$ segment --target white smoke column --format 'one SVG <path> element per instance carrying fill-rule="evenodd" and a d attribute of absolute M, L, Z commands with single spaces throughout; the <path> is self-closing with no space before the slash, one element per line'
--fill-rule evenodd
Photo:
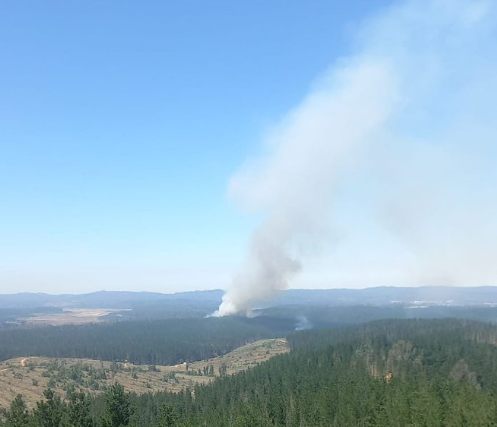
<path fill-rule="evenodd" d="M 296 250 L 298 245 L 318 241 L 326 234 L 326 227 L 331 203 L 338 178 L 357 149 L 374 139 L 392 112 L 397 100 L 396 77 L 392 72 L 389 61 L 378 60 L 351 61 L 337 70 L 333 70 L 319 88 L 308 96 L 301 106 L 289 115 L 280 128 L 271 135 L 266 143 L 270 153 L 258 166 L 251 165 L 232 179 L 231 192 L 251 208 L 259 209 L 267 213 L 267 218 L 253 235 L 246 263 L 236 276 L 232 287 L 226 294 L 216 315 L 225 315 L 249 312 L 253 303 L 271 296 L 275 291 L 286 289 L 290 278 L 299 271 L 301 267 Z"/>
<path fill-rule="evenodd" d="M 493 34 L 495 15 L 492 3 L 466 0 L 440 0 L 424 1 L 412 0 L 395 6 L 365 24 L 360 33 L 362 46 L 358 53 L 342 60 L 332 67 L 304 100 L 264 141 L 264 151 L 259 160 L 246 166 L 231 180 L 230 193 L 247 208 L 265 214 L 265 219 L 253 235 L 245 264 L 240 268 L 215 315 L 246 314 L 256 302 L 270 297 L 274 292 L 287 288 L 290 280 L 301 270 L 300 251 L 302 247 L 318 245 L 326 239 L 336 187 L 373 147 L 383 150 L 390 145 L 408 146 L 416 132 L 416 125 L 421 123 L 426 133 L 436 135 L 440 128 L 453 122 L 447 116 L 447 104 L 440 103 L 438 98 L 458 88 L 470 77 L 467 61 L 478 42 L 489 39 Z M 448 95 L 446 102 L 461 106 L 461 100 Z"/>

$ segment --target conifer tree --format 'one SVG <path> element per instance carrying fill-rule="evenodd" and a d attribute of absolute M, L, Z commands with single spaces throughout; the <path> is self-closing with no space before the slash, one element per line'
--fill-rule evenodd
<path fill-rule="evenodd" d="M 67 408 L 68 412 L 68 417 L 69 427 L 93 427 L 93 421 L 90 412 L 90 398 L 82 391 L 78 392 L 70 393 L 68 406 Z"/>
<path fill-rule="evenodd" d="M 34 416 L 35 420 L 39 427 L 59 427 L 61 423 L 63 410 L 63 405 L 60 396 L 56 395 L 52 389 L 48 387 L 43 393 L 46 400 L 37 402 L 36 407 L 34 411 Z"/>
<path fill-rule="evenodd" d="M 123 386 L 116 382 L 109 389 L 106 394 L 106 401 L 105 414 L 102 419 L 102 427 L 124 427 L 130 425 L 130 420 L 135 408 L 131 405 L 129 393 L 126 393 Z"/>
<path fill-rule="evenodd" d="M 29 421 L 29 416 L 26 404 L 21 394 L 18 394 L 12 402 L 9 409 L 6 414 L 6 427 L 26 427 Z"/>

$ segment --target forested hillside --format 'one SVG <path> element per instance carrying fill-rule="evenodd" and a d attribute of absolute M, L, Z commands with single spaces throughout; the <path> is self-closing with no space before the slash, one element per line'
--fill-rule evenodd
<path fill-rule="evenodd" d="M 209 387 L 200 387 L 195 390 L 195 398 L 191 402 L 187 393 L 180 396 L 168 396 L 181 413 L 190 414 L 193 425 L 328 426 L 403 426 L 412 425 L 441 426 L 484 426 L 497 424 L 497 350 L 496 344 L 497 330 L 494 326 L 473 322 L 450 320 L 435 321 L 412 320 L 408 321 L 383 321 L 359 327 L 332 331 L 302 332 L 290 337 L 293 353 L 278 357 L 255 369 L 230 378 L 222 379 Z"/>
<path fill-rule="evenodd" d="M 19 401 L 6 414 L 6 426 L 23 427 L 31 423 L 44 427 L 60 427 L 64 421 L 73 426 L 117 427 L 130 425 L 139 427 L 194 426 L 283 426 L 308 427 L 331 426 L 488 426 L 497 425 L 497 328 L 489 324 L 449 319 L 445 320 L 405 320 L 383 321 L 336 330 L 306 331 L 293 334 L 289 338 L 293 350 L 290 354 L 278 356 L 252 370 L 218 379 L 214 383 L 178 393 L 160 393 L 137 396 L 128 394 L 118 385 L 111 387 L 104 396 L 93 398 L 77 395 L 66 406 L 50 396 L 32 413 L 17 418 Z M 43 405 L 58 408 L 61 417 L 51 424 L 44 421 Z"/>
<path fill-rule="evenodd" d="M 272 330 L 259 323 L 241 318 L 204 318 L 199 319 L 174 319 L 150 321 L 130 321 L 113 323 L 43 327 L 0 329 L 0 360 L 23 356 L 72 357 L 105 360 L 125 360 L 142 364 L 154 364 L 167 365 L 210 358 L 226 353 L 246 343 L 260 339 L 279 336 L 277 330 Z"/>

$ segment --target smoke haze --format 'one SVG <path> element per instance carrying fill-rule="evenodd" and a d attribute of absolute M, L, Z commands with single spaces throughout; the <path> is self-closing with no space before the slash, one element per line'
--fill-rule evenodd
<path fill-rule="evenodd" d="M 492 40 L 496 39 L 496 7 L 492 2 L 456 0 L 403 1 L 365 23 L 359 32 L 356 52 L 334 64 L 316 84 L 299 106 L 289 113 L 264 139 L 261 157 L 244 166 L 231 180 L 229 190 L 234 199 L 247 209 L 262 214 L 264 219 L 252 236 L 245 261 L 236 274 L 215 316 L 249 312 L 254 304 L 289 286 L 290 281 L 303 269 L 302 253 L 316 249 L 329 240 L 334 215 L 333 204 L 338 190 L 343 190 L 351 176 L 362 171 L 373 176 L 377 185 L 373 193 L 383 225 L 416 254 L 416 272 L 409 272 L 426 282 L 433 280 L 466 285 L 492 284 L 497 272 L 491 258 L 497 248 L 495 240 L 497 228 L 492 218 L 497 206 L 494 193 L 496 180 L 490 159 L 497 154 L 494 139 L 497 132 L 494 115 L 497 92 L 497 54 Z"/>

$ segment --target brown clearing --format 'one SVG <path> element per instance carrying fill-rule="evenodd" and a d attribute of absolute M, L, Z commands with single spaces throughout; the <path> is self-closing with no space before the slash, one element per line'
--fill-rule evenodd
<path fill-rule="evenodd" d="M 26 322 L 31 324 L 50 325 L 79 324 L 94 323 L 102 321 L 101 317 L 112 313 L 123 311 L 123 309 L 106 309 L 72 308 L 70 309 L 65 309 L 60 313 L 41 314 L 18 319 L 19 321 Z"/>
<path fill-rule="evenodd" d="M 100 393 L 108 386 L 118 381 L 129 391 L 139 393 L 166 391 L 176 392 L 196 384 L 207 384 L 220 375 L 220 371 L 224 366 L 228 375 L 248 369 L 268 360 L 273 356 L 289 352 L 287 341 L 281 338 L 261 340 L 243 346 L 223 356 L 191 363 L 171 366 L 134 365 L 130 363 L 117 363 L 85 359 L 35 357 L 11 359 L 0 363 L 0 408 L 7 407 L 17 394 L 23 395 L 29 407 L 34 407 L 36 401 L 43 399 L 43 392 L 51 382 L 52 388 L 64 398 L 66 394 L 64 388 L 72 387 L 93 393 Z M 208 370 L 212 366 L 214 376 L 198 375 L 198 371 Z M 80 377 L 75 380 L 75 375 Z"/>

